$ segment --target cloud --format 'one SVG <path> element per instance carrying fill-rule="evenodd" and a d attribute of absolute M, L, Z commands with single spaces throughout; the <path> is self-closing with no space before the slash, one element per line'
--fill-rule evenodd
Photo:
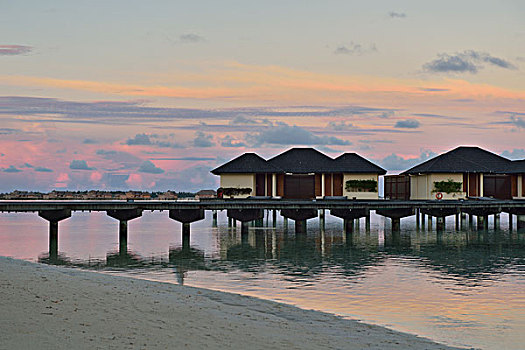
<path fill-rule="evenodd" d="M 183 43 L 194 43 L 205 42 L 206 40 L 205 38 L 197 34 L 192 33 L 188 33 L 179 36 L 179 41 Z"/>
<path fill-rule="evenodd" d="M 150 135 L 143 133 L 142 134 L 138 134 L 133 137 L 126 140 L 125 144 L 133 146 L 138 145 L 148 145 L 157 146 L 163 148 L 184 148 L 183 145 L 175 142 L 163 141 L 152 141 L 152 138 L 158 138 L 158 135 Z"/>
<path fill-rule="evenodd" d="M 520 117 L 513 115 L 511 116 L 510 117 L 510 123 L 514 125 L 515 126 L 520 129 L 524 128 L 525 130 L 525 119 L 521 118 L 523 117 Z"/>
<path fill-rule="evenodd" d="M 143 161 L 142 159 L 130 153 L 122 151 L 108 150 L 100 149 L 96 151 L 96 155 L 98 155 L 107 160 L 109 160 L 119 164 L 121 169 L 134 169 L 138 167 Z"/>
<path fill-rule="evenodd" d="M 525 159 L 525 149 L 514 149 L 511 151 L 506 150 L 501 153 L 501 156 L 505 157 L 510 159 L 517 160 Z"/>
<path fill-rule="evenodd" d="M 180 158 L 175 157 L 173 158 L 151 158 L 151 160 L 168 160 L 187 161 L 209 161 L 216 160 L 216 158 L 206 157 L 178 157 Z"/>
<path fill-rule="evenodd" d="M 30 53 L 33 49 L 34 48 L 30 46 L 20 45 L 0 45 L 0 56 L 5 56 L 24 55 Z"/>
<path fill-rule="evenodd" d="M 431 92 L 443 92 L 450 91 L 450 89 L 446 88 L 440 88 L 424 87 L 420 87 L 418 88 L 420 91 Z"/>
<path fill-rule="evenodd" d="M 289 145 L 350 145 L 351 142 L 336 137 L 322 136 L 316 136 L 310 131 L 295 125 L 291 126 L 281 122 L 277 126 L 268 128 L 258 133 L 248 135 L 247 138 L 256 145 L 268 144 Z"/>
<path fill-rule="evenodd" d="M 19 129 L 7 128 L 0 128 L 0 135 L 9 135 L 22 132 L 23 131 Z"/>
<path fill-rule="evenodd" d="M 342 121 L 340 122 L 332 121 L 328 123 L 327 128 L 329 128 L 336 131 L 347 130 L 356 128 L 358 128 L 351 123 Z"/>
<path fill-rule="evenodd" d="M 174 177 L 168 178 L 163 178 L 156 180 L 152 190 L 158 191 L 173 190 L 174 188 L 179 191 L 190 191 L 195 192 L 202 189 L 217 189 L 219 185 L 219 177 L 210 173 L 212 167 L 201 165 L 198 165 L 182 170 L 176 173 Z"/>
<path fill-rule="evenodd" d="M 406 170 L 412 167 L 437 155 L 436 153 L 429 151 L 423 151 L 419 157 L 413 158 L 404 158 L 398 155 L 393 153 L 390 155 L 382 159 L 377 161 L 380 165 L 388 170 L 393 171 Z"/>
<path fill-rule="evenodd" d="M 95 168 L 91 167 L 90 168 L 85 160 L 72 160 L 69 166 L 70 169 L 75 170 L 95 170 Z"/>
<path fill-rule="evenodd" d="M 389 17 L 392 18 L 405 18 L 408 16 L 404 13 L 400 12 L 390 11 L 388 14 Z"/>
<path fill-rule="evenodd" d="M 471 50 L 468 50 L 450 55 L 445 53 L 438 54 L 438 58 L 423 65 L 425 71 L 437 73 L 470 73 L 475 74 L 487 64 L 501 68 L 514 70 L 518 68 L 508 61 L 491 55 L 487 53 Z"/>
<path fill-rule="evenodd" d="M 213 140 L 213 136 L 209 134 L 206 134 L 200 131 L 196 133 L 196 137 L 193 141 L 193 146 L 203 148 L 207 147 L 211 147 L 215 145 L 215 143 L 211 140 Z"/>
<path fill-rule="evenodd" d="M 223 147 L 247 147 L 247 145 L 243 142 L 235 139 L 228 135 L 225 136 L 225 137 L 221 139 L 220 145 Z"/>
<path fill-rule="evenodd" d="M 420 127 L 420 123 L 418 120 L 412 119 L 408 119 L 410 120 L 401 120 L 396 122 L 394 126 L 396 128 L 409 128 L 411 129 L 418 128 Z"/>
<path fill-rule="evenodd" d="M 84 139 L 82 143 L 85 144 L 97 144 L 100 143 L 96 140 L 91 139 L 87 138 L 85 139 Z"/>
<path fill-rule="evenodd" d="M 163 141 L 159 141 L 152 143 L 155 145 L 162 148 L 173 148 L 177 149 L 180 148 L 184 148 L 184 145 L 175 142 Z"/>
<path fill-rule="evenodd" d="M 48 172 L 53 172 L 53 170 L 48 168 L 42 167 L 41 167 L 37 166 L 39 167 L 34 167 L 34 171 L 39 172 L 45 172 L 50 173 Z"/>
<path fill-rule="evenodd" d="M 15 166 L 11 165 L 7 168 L 3 169 L 3 172 L 10 173 L 17 173 L 23 171 L 18 169 Z"/>
<path fill-rule="evenodd" d="M 149 136 L 147 134 L 143 133 L 141 134 L 137 134 L 132 138 L 127 139 L 125 143 L 128 145 L 151 145 L 152 143 Z"/>
<path fill-rule="evenodd" d="M 463 120 L 466 118 L 460 117 L 449 116 L 436 114 L 424 113 L 415 113 L 412 115 L 420 117 L 433 118 L 441 119 L 454 120 Z"/>
<path fill-rule="evenodd" d="M 352 42 L 351 42 L 347 45 L 344 45 L 340 46 L 335 49 L 334 54 L 338 55 L 342 54 L 347 55 L 361 55 L 369 53 L 377 52 L 377 49 L 375 44 L 371 44 L 367 46 L 362 46 L 364 45 Z"/>
<path fill-rule="evenodd" d="M 154 174 L 161 174 L 165 172 L 164 170 L 154 165 L 155 164 L 148 160 L 142 163 L 138 170 L 140 172 Z"/>
<path fill-rule="evenodd" d="M 273 124 L 269 119 L 265 118 L 261 119 L 251 118 L 251 116 L 247 115 L 237 115 L 234 119 L 230 120 L 229 124 L 232 125 L 256 125 L 260 124 L 269 125 L 273 125 Z"/>

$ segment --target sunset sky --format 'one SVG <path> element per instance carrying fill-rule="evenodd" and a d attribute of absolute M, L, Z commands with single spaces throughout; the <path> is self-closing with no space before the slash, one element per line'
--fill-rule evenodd
<path fill-rule="evenodd" d="M 88 189 L 193 190 L 218 187 L 218 179 L 209 170 L 247 151 L 270 157 L 292 147 L 314 147 L 331 156 L 354 151 L 395 173 L 459 145 L 477 145 L 514 159 L 525 159 L 525 1 L 266 1 L 14 1 L 0 0 L 0 192 L 16 190 Z"/>

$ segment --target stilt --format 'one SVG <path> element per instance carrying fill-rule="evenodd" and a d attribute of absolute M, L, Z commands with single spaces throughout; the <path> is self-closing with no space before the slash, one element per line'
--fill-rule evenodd
<path fill-rule="evenodd" d="M 213 210 L 212 213 L 213 218 L 212 223 L 212 227 L 217 227 L 217 222 L 218 217 L 217 210 Z"/>
<path fill-rule="evenodd" d="M 433 225 L 433 217 L 429 215 L 427 215 L 428 226 L 428 230 L 430 230 L 431 232 Z"/>
<path fill-rule="evenodd" d="M 307 224 L 306 220 L 295 220 L 295 230 L 296 234 L 299 233 L 306 233 L 307 229 Z"/>
<path fill-rule="evenodd" d="M 58 260 L 58 222 L 71 217 L 71 210 L 67 209 L 63 209 L 61 210 L 47 210 L 39 211 L 38 215 L 49 222 L 49 256 L 50 262 L 54 262 Z"/>
<path fill-rule="evenodd" d="M 517 215 L 517 230 L 520 231 L 525 231 L 525 215 Z"/>
<path fill-rule="evenodd" d="M 500 214 L 498 213 L 499 214 L 494 214 L 494 230 L 499 230 L 500 228 Z"/>
<path fill-rule="evenodd" d="M 360 230 L 360 218 L 356 218 L 355 221 L 355 228 L 358 233 Z"/>
<path fill-rule="evenodd" d="M 367 216 L 365 218 L 365 227 L 366 233 L 370 233 L 371 226 L 370 213 L 368 212 Z"/>
<path fill-rule="evenodd" d="M 277 223 L 277 211 L 274 209 L 272 212 L 272 223 L 273 227 L 276 227 Z"/>
<path fill-rule="evenodd" d="M 425 214 L 421 214 L 421 227 L 424 231 L 426 225 L 425 220 Z"/>
<path fill-rule="evenodd" d="M 483 230 L 484 226 L 485 217 L 483 216 L 477 216 L 477 229 L 479 230 Z"/>
<path fill-rule="evenodd" d="M 127 226 L 128 221 L 126 220 L 120 220 L 119 225 L 119 256 L 123 256 L 127 255 L 128 232 L 128 224 Z"/>
<path fill-rule="evenodd" d="M 445 217 L 441 217 L 441 216 L 436 218 L 436 229 L 439 231 L 443 231 L 445 227 Z"/>
<path fill-rule="evenodd" d="M 509 232 L 512 232 L 513 228 L 513 215 L 514 214 L 510 213 L 508 215 L 508 222 Z"/>
<path fill-rule="evenodd" d="M 391 219 L 392 225 L 392 232 L 399 232 L 400 230 L 400 218 L 393 218 Z"/>
<path fill-rule="evenodd" d="M 455 216 L 455 227 L 456 231 L 459 231 L 461 226 L 460 225 L 461 221 L 460 219 L 460 215 L 458 212 Z"/>
<path fill-rule="evenodd" d="M 58 257 L 58 221 L 49 221 L 49 257 L 50 261 L 56 261 Z"/>
<path fill-rule="evenodd" d="M 421 229 L 420 228 L 420 215 L 419 208 L 416 208 L 415 211 L 416 227 L 417 230 Z"/>
<path fill-rule="evenodd" d="M 353 232 L 354 228 L 354 220 L 352 219 L 344 219 L 343 223 L 344 225 L 344 231 L 346 234 L 351 233 Z"/>
<path fill-rule="evenodd" d="M 184 249 L 188 249 L 190 246 L 190 223 L 182 223 L 182 248 Z"/>

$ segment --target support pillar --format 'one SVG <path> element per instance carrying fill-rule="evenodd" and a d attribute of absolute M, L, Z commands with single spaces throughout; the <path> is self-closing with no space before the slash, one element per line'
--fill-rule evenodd
<path fill-rule="evenodd" d="M 455 227 L 456 231 L 459 231 L 461 226 L 460 225 L 461 220 L 460 219 L 460 213 L 457 213 L 455 216 Z"/>
<path fill-rule="evenodd" d="M 217 227 L 218 215 L 217 210 L 213 210 L 212 213 L 213 220 L 212 221 L 212 227 Z"/>
<path fill-rule="evenodd" d="M 117 210 L 107 210 L 107 215 L 115 219 L 119 220 L 119 255 L 123 256 L 127 254 L 127 242 L 128 234 L 127 236 L 128 231 L 127 224 L 128 221 L 142 216 L 142 209 L 119 209 Z"/>
<path fill-rule="evenodd" d="M 513 228 L 513 215 L 514 214 L 510 213 L 508 215 L 508 221 L 509 231 L 512 232 Z"/>
<path fill-rule="evenodd" d="M 319 223 L 320 229 L 323 233 L 325 229 L 325 211 L 324 209 L 320 209 L 319 212 Z"/>
<path fill-rule="evenodd" d="M 415 210 L 416 227 L 416 229 L 420 230 L 420 210 L 421 209 L 417 208 Z"/>
<path fill-rule="evenodd" d="M 276 227 L 277 221 L 277 211 L 274 209 L 272 212 L 272 223 L 273 227 Z"/>
<path fill-rule="evenodd" d="M 494 214 L 494 228 L 495 230 L 499 230 L 500 228 L 500 214 L 498 213 L 499 214 Z"/>
<path fill-rule="evenodd" d="M 437 221 L 436 228 L 439 231 L 443 231 L 445 227 L 445 217 L 439 216 L 441 217 L 437 217 L 436 220 Z"/>
<path fill-rule="evenodd" d="M 190 223 L 182 223 L 182 246 L 183 250 L 188 249 L 190 246 Z"/>
<path fill-rule="evenodd" d="M 347 234 L 352 233 L 354 229 L 354 220 L 352 219 L 344 219 L 344 232 Z"/>
<path fill-rule="evenodd" d="M 370 213 L 368 210 L 367 216 L 365 218 L 365 227 L 366 233 L 370 233 L 371 227 Z"/>
<path fill-rule="evenodd" d="M 517 230 L 520 231 L 525 231 L 525 215 L 517 215 Z"/>
<path fill-rule="evenodd" d="M 203 209 L 173 209 L 169 211 L 169 217 L 174 220 L 178 221 L 182 223 L 182 248 L 184 249 L 190 247 L 190 231 L 191 233 L 190 224 L 196 221 L 203 220 L 205 216 Z M 216 227 L 216 216 L 217 212 L 214 210 L 214 219 L 215 223 L 214 227 Z"/>
<path fill-rule="evenodd" d="M 392 232 L 399 232 L 400 230 L 400 218 L 391 218 L 392 228 Z"/>
<path fill-rule="evenodd" d="M 306 233 L 307 229 L 307 220 L 295 220 L 295 233 Z"/>
<path fill-rule="evenodd" d="M 60 210 L 43 210 L 38 212 L 38 215 L 45 220 L 49 221 L 49 258 L 51 262 L 58 260 L 58 222 L 71 217 L 71 209 L 62 209 Z"/>
<path fill-rule="evenodd" d="M 296 233 L 306 233 L 306 220 L 317 217 L 317 210 L 313 209 L 284 209 L 280 211 L 283 217 L 295 220 L 295 229 Z"/>

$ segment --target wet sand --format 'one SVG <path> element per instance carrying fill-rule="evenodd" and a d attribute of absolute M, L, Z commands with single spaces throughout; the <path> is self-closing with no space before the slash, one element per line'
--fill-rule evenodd
<path fill-rule="evenodd" d="M 164 283 L 154 282 L 87 271 L 45 265 L 7 258 L 0 257 L 0 349 L 232 349 L 406 349 L 454 349 L 413 335 L 398 332 L 381 327 L 344 319 L 330 314 L 302 309 L 270 301 L 238 295 Z"/>

